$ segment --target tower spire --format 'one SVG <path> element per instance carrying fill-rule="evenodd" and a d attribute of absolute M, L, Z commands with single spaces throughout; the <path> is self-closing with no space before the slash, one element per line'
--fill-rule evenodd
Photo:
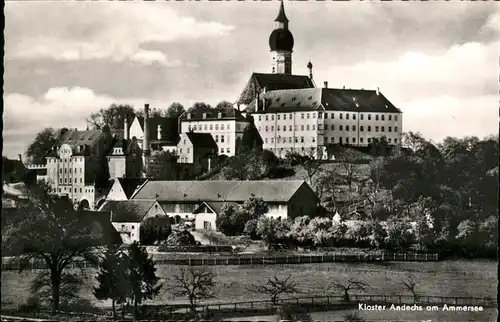
<path fill-rule="evenodd" d="M 281 0 L 280 3 L 280 7 L 278 15 L 276 19 L 275 20 L 276 22 L 287 23 L 288 23 L 289 20 L 288 19 L 286 16 L 284 8 L 283 0 Z"/>
<path fill-rule="evenodd" d="M 291 74 L 292 66 L 292 54 L 294 42 L 293 36 L 288 27 L 289 20 L 286 16 L 284 9 L 284 5 L 283 0 L 280 3 L 280 7 L 278 15 L 275 20 L 275 28 L 269 38 L 269 43 L 271 51 L 271 61 L 270 59 L 272 73 L 283 74 Z"/>

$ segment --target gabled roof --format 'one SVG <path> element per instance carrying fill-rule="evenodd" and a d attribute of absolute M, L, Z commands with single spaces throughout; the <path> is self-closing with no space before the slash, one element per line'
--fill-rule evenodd
<path fill-rule="evenodd" d="M 160 202 L 222 202 L 228 201 L 237 202 L 243 202 L 252 196 L 261 197 L 267 202 L 287 202 L 301 186 L 308 183 L 301 180 L 294 180 L 270 181 L 149 181 L 133 195 L 132 200 L 157 200 Z"/>
<path fill-rule="evenodd" d="M 149 179 L 146 178 L 116 178 L 116 179 L 121 186 L 127 198 L 130 199 L 135 191 L 145 182 Z"/>
<path fill-rule="evenodd" d="M 239 120 L 246 121 L 245 117 L 237 109 L 233 107 L 218 108 L 200 107 L 192 108 L 187 111 L 180 116 L 180 120 L 205 120 L 203 119 L 210 120 L 216 119 L 227 120 Z M 205 118 L 203 117 L 205 113 Z"/>
<path fill-rule="evenodd" d="M 216 149 L 218 148 L 217 144 L 213 138 L 212 134 L 208 133 L 200 133 L 189 132 L 185 133 L 187 137 L 193 145 L 193 147 L 204 148 L 211 148 Z"/>
<path fill-rule="evenodd" d="M 249 104 L 257 95 L 257 93 L 261 92 L 265 87 L 267 91 L 290 89 L 315 88 L 313 81 L 308 76 L 302 75 L 276 74 L 266 73 L 253 73 L 240 96 L 238 103 L 241 104 Z"/>
<path fill-rule="evenodd" d="M 155 204 L 156 200 L 119 200 L 121 201 L 107 200 L 101 207 L 99 211 L 111 212 L 111 222 L 141 222 L 144 218 L 151 207 Z"/>
<path fill-rule="evenodd" d="M 268 92 L 264 95 L 265 105 L 264 112 L 282 112 L 323 110 L 332 111 L 363 112 L 384 113 L 401 113 L 401 111 L 397 108 L 382 94 L 374 90 L 333 89 L 327 88 L 318 88 L 314 89 L 279 90 Z M 247 108 L 247 112 L 255 112 L 255 100 Z"/>
<path fill-rule="evenodd" d="M 234 202 L 204 202 L 192 213 L 194 214 L 198 213 L 201 208 L 205 205 L 214 211 L 217 215 L 221 212 L 222 208 L 226 203 L 231 205 L 236 209 L 238 209 L 239 205 L 238 203 Z"/>
<path fill-rule="evenodd" d="M 92 229 L 100 239 L 100 245 L 118 244 L 122 244 L 122 240 L 119 233 L 116 230 L 111 223 L 110 218 L 110 212 L 92 211 L 78 211 L 78 218 L 85 224 L 91 225 Z"/>
<path fill-rule="evenodd" d="M 160 141 L 163 142 L 170 142 L 177 145 L 179 138 L 179 131 L 178 120 L 177 118 L 163 117 L 151 117 L 148 119 L 149 137 L 151 142 Z M 137 117 L 142 130 L 144 131 L 144 117 Z M 159 124 L 161 127 L 161 134 L 162 138 L 159 140 L 158 137 L 158 128 Z"/>

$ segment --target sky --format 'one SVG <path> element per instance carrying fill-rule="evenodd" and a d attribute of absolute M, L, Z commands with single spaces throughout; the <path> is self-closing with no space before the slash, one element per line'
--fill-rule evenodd
<path fill-rule="evenodd" d="M 85 118 L 92 113 L 113 103 L 130 104 L 139 109 L 147 102 L 154 108 L 165 109 L 173 102 L 180 102 L 186 107 L 200 100 L 214 105 L 221 100 L 236 101 L 252 72 L 270 72 L 268 39 L 280 6 L 278 1 L 178 2 L 17 1 L 5 3 L 4 107 L 3 155 L 14 158 L 23 153 L 39 131 L 47 127 L 86 129 Z M 499 99 L 500 4 L 484 2 L 326 2 L 284 0 L 285 10 L 295 42 L 292 60 L 294 74 L 307 75 L 306 65 L 311 59 L 315 83 L 321 87 L 326 80 L 331 88 L 350 88 L 379 89 L 403 113 L 403 131 L 421 132 L 426 138 L 438 142 L 447 136 L 485 136 L 498 133 Z"/>

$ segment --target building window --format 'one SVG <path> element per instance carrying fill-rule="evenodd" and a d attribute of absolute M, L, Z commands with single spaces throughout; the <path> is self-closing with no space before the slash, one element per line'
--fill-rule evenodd
<path fill-rule="evenodd" d="M 77 188 L 74 188 L 74 193 L 78 192 L 77 191 Z"/>
<path fill-rule="evenodd" d="M 364 127 L 362 126 L 360 126 L 360 131 L 364 131 Z"/>
<path fill-rule="evenodd" d="M 307 120 L 308 119 L 310 118 L 310 114 L 308 112 L 306 115 Z"/>
<path fill-rule="evenodd" d="M 375 126 L 375 132 L 379 132 L 379 127 L 377 126 Z"/>
<path fill-rule="evenodd" d="M 221 135 L 221 143 L 224 143 L 224 135 Z M 189 152 L 189 151 L 188 150 L 188 152 Z"/>
<path fill-rule="evenodd" d="M 286 126 L 284 126 L 283 129 L 283 131 L 286 131 Z"/>
<path fill-rule="evenodd" d="M 316 138 L 314 137 L 312 137 L 312 141 L 313 143 L 316 142 Z"/>
<path fill-rule="evenodd" d="M 267 133 L 269 129 L 268 126 L 265 126 L 265 130 Z"/>
<path fill-rule="evenodd" d="M 339 113 L 339 119 L 343 119 L 342 113 Z"/>
<path fill-rule="evenodd" d="M 335 141 L 334 137 L 330 137 L 332 138 L 330 139 L 331 143 L 334 143 Z"/>
<path fill-rule="evenodd" d="M 339 125 L 339 130 L 342 131 L 343 129 L 343 125 Z"/>
<path fill-rule="evenodd" d="M 271 138 L 271 143 L 274 143 L 274 138 Z"/>
<path fill-rule="evenodd" d="M 67 173 L 67 168 L 65 168 L 64 171 L 64 173 Z"/>
<path fill-rule="evenodd" d="M 274 120 L 274 114 L 271 115 L 271 120 L 275 121 Z"/>
<path fill-rule="evenodd" d="M 360 116 L 360 120 L 363 120 L 364 119 L 364 115 L 362 113 Z"/>
<path fill-rule="evenodd" d="M 356 131 L 356 127 L 354 124 L 352 127 L 352 131 Z"/>
<path fill-rule="evenodd" d="M 67 178 L 64 178 L 64 182 L 66 185 L 67 181 Z"/>
<path fill-rule="evenodd" d="M 230 148 L 227 148 L 226 151 L 229 155 L 230 152 Z"/>
<path fill-rule="evenodd" d="M 390 138 L 388 138 L 388 142 L 391 143 L 392 141 L 392 139 Z"/>
<path fill-rule="evenodd" d="M 271 126 L 271 132 L 275 131 L 274 130 L 274 126 Z"/>
<path fill-rule="evenodd" d="M 285 120 L 287 119 L 287 118 L 285 113 L 283 116 L 284 121 Z"/>
<path fill-rule="evenodd" d="M 59 178 L 59 183 L 62 184 L 62 178 Z"/>
<path fill-rule="evenodd" d="M 289 125 L 289 131 L 292 131 L 292 125 Z"/>
<path fill-rule="evenodd" d="M 268 121 L 269 120 L 268 115 L 265 115 L 265 120 Z"/>
<path fill-rule="evenodd" d="M 210 130 L 213 130 L 213 124 L 210 124 L 209 127 Z"/>
<path fill-rule="evenodd" d="M 224 124 L 221 124 L 221 130 L 224 130 Z"/>
<path fill-rule="evenodd" d="M 322 112 L 318 112 L 318 119 L 322 119 Z"/>
<path fill-rule="evenodd" d="M 263 120 L 262 119 L 261 115 L 259 115 L 258 118 L 259 121 Z"/>
<path fill-rule="evenodd" d="M 346 143 L 349 143 L 349 139 L 350 138 L 346 137 Z"/>
<path fill-rule="evenodd" d="M 385 116 L 383 115 L 381 115 L 381 120 L 384 121 L 385 120 Z"/>
<path fill-rule="evenodd" d="M 217 134 L 215 137 L 215 141 L 218 142 L 219 142 L 219 137 Z"/>
<path fill-rule="evenodd" d="M 289 114 L 289 119 L 292 120 L 293 118 L 292 114 Z"/>
<path fill-rule="evenodd" d="M 310 129 L 310 125 L 307 125 L 306 128 L 309 132 Z"/>
<path fill-rule="evenodd" d="M 396 127 L 398 126 L 394 127 L 394 132 L 398 132 L 398 127 Z"/>
<path fill-rule="evenodd" d="M 196 131 L 197 128 L 196 125 L 193 125 L 193 131 Z"/>
<path fill-rule="evenodd" d="M 190 148 L 187 148 L 187 153 L 190 153 Z"/>
<path fill-rule="evenodd" d="M 356 138 L 352 138 L 352 142 L 355 143 L 356 143 Z"/>
<path fill-rule="evenodd" d="M 304 125 L 301 125 L 301 131 L 304 131 Z"/>
<path fill-rule="evenodd" d="M 368 132 L 371 132 L 371 126 L 368 126 L 367 129 Z"/>
<path fill-rule="evenodd" d="M 277 114 L 277 120 L 280 120 L 280 114 Z"/>
<path fill-rule="evenodd" d="M 379 120 L 379 116 L 377 113 L 375 116 L 375 120 L 378 121 Z"/>
<path fill-rule="evenodd" d="M 381 132 L 384 132 L 385 131 L 385 127 L 383 126 L 381 126 Z"/>
<path fill-rule="evenodd" d="M 360 138 L 360 143 L 363 143 L 363 137 Z"/>
<path fill-rule="evenodd" d="M 277 126 L 277 130 L 279 133 L 280 129 L 280 126 L 278 124 Z"/>
<path fill-rule="evenodd" d="M 391 121 L 392 119 L 392 115 L 388 115 L 388 120 Z"/>
<path fill-rule="evenodd" d="M 348 131 L 349 131 L 349 125 L 346 125 L 345 130 Z M 348 115 L 348 114 L 347 113 L 347 115 Z"/>
<path fill-rule="evenodd" d="M 332 131 L 335 130 L 335 127 L 332 123 L 331 128 Z"/>
<path fill-rule="evenodd" d="M 398 116 L 396 115 L 394 115 L 394 121 L 398 121 Z"/>
<path fill-rule="evenodd" d="M 215 130 L 218 130 L 219 128 L 218 124 L 215 124 Z"/>
<path fill-rule="evenodd" d="M 331 115 L 331 119 L 335 119 L 334 116 L 335 115 L 332 111 Z"/>
<path fill-rule="evenodd" d="M 388 132 L 392 132 L 392 128 L 390 125 L 388 128 Z"/>
<path fill-rule="evenodd" d="M 349 115 L 350 114 L 346 113 L 346 120 L 349 120 Z"/>
<path fill-rule="evenodd" d="M 74 178 L 74 183 L 77 183 L 77 178 Z"/>
<path fill-rule="evenodd" d="M 224 148 L 221 148 L 221 152 L 219 153 L 223 154 L 224 152 Z"/>
<path fill-rule="evenodd" d="M 292 143 L 292 137 L 289 137 L 289 143 Z"/>
<path fill-rule="evenodd" d="M 268 141 L 268 138 L 265 138 L 265 142 L 267 145 Z"/>
<path fill-rule="evenodd" d="M 316 126 L 314 125 L 312 125 L 312 130 L 315 130 L 316 128 Z"/>
<path fill-rule="evenodd" d="M 368 120 L 371 120 L 371 114 L 368 114 Z"/>
<path fill-rule="evenodd" d="M 328 113 L 325 113 L 324 118 L 327 119 L 328 119 Z"/>
<path fill-rule="evenodd" d="M 82 188 L 80 188 L 80 193 L 82 193 Z"/>
<path fill-rule="evenodd" d="M 394 140 L 395 145 L 398 141 L 397 139 L 394 139 Z"/>
<path fill-rule="evenodd" d="M 304 113 L 301 113 L 301 119 L 304 119 Z"/>
<path fill-rule="evenodd" d="M 356 120 L 356 114 L 353 114 L 352 116 L 353 120 Z"/>
<path fill-rule="evenodd" d="M 320 124 L 318 124 L 318 130 L 322 130 L 322 125 Z"/>
<path fill-rule="evenodd" d="M 58 189 L 59 193 L 61 193 L 61 188 Z"/>
<path fill-rule="evenodd" d="M 304 143 L 304 138 L 305 137 L 301 136 L 301 143 Z"/>

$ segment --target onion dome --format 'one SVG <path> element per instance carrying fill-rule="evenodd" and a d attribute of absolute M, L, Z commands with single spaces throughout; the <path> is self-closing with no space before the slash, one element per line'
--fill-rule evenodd
<path fill-rule="evenodd" d="M 271 51 L 275 51 L 282 50 L 290 51 L 293 49 L 294 43 L 294 39 L 292 33 L 287 29 L 274 29 L 269 38 L 269 44 Z"/>

